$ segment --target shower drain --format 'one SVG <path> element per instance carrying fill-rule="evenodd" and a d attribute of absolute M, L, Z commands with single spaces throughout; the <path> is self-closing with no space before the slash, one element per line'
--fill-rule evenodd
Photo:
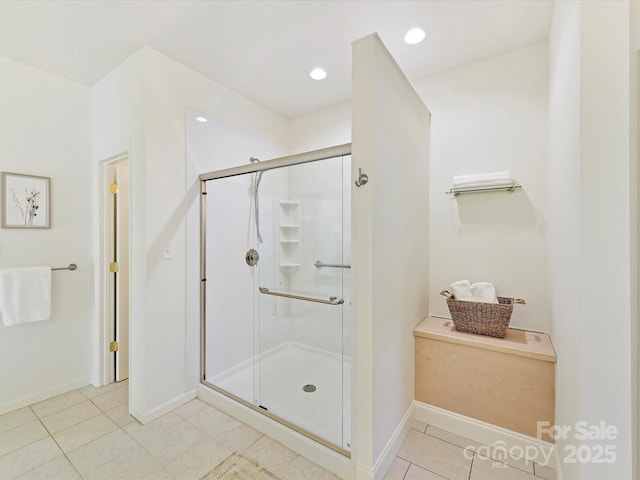
<path fill-rule="evenodd" d="M 308 393 L 315 392 L 316 390 L 316 386 L 311 384 L 306 384 L 308 385 L 303 386 L 303 391 L 307 392 Z"/>

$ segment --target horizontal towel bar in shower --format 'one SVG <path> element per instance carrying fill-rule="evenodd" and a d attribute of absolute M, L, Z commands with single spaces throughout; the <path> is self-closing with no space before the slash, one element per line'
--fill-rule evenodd
<path fill-rule="evenodd" d="M 323 263 L 323 262 L 319 260 L 314 263 L 315 267 L 319 268 L 326 267 L 330 267 L 341 268 L 350 269 L 352 265 L 342 264 L 331 264 Z"/>
<path fill-rule="evenodd" d="M 63 267 L 51 268 L 52 271 L 63 270 L 69 270 L 73 271 L 77 269 L 78 268 L 76 264 L 72 263 L 66 267 Z"/>
<path fill-rule="evenodd" d="M 263 287 L 259 287 L 259 290 L 262 294 L 294 299 L 312 302 L 325 304 L 332 305 L 336 305 L 343 304 L 345 300 L 335 297 L 331 297 L 327 300 L 310 297 L 295 295 L 281 292 L 277 292 L 271 291 L 267 288 Z"/>

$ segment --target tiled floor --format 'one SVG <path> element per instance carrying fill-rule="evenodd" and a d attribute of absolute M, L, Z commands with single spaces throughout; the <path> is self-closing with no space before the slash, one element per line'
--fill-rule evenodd
<path fill-rule="evenodd" d="M 538 480 L 555 480 L 554 471 L 547 467 L 513 457 L 505 458 L 503 451 L 494 451 L 491 458 L 475 452 L 487 452 L 491 450 L 476 442 L 415 420 L 412 430 L 408 434 L 386 476 L 385 480 Z"/>
<path fill-rule="evenodd" d="M 241 452 L 284 480 L 337 480 L 335 476 L 287 448 L 223 413 L 198 400 L 194 400 L 145 425 L 139 423 L 127 413 L 128 383 L 123 382 L 98 389 L 88 386 L 0 416 L 0 480 L 19 479 L 66 480 L 77 479 L 105 479 L 198 480 L 236 451 Z M 482 445 L 416 420 L 384 480 L 541 480 L 555 480 L 554 470 L 534 463 L 497 454 L 490 458 L 477 453 Z"/>
<path fill-rule="evenodd" d="M 148 479 L 152 480 L 175 479 L 185 480 L 198 479 L 213 469 L 235 451 L 240 451 L 284 480 L 337 480 L 335 476 L 280 444 L 200 401 L 194 400 L 145 425 L 139 423 L 127 413 L 128 385 L 126 381 L 98 389 L 88 386 L 0 416 L 0 480 L 19 479 L 66 480 L 77 479 Z"/>

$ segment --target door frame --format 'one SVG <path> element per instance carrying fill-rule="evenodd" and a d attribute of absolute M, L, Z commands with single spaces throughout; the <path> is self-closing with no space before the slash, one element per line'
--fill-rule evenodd
<path fill-rule="evenodd" d="M 100 161 L 99 169 L 98 207 L 99 211 L 98 246 L 98 262 L 96 266 L 97 281 L 99 325 L 98 332 L 98 358 L 99 386 L 106 385 L 115 381 L 115 357 L 109 350 L 109 345 L 112 340 L 115 329 L 113 311 L 114 305 L 109 296 L 112 277 L 109 271 L 109 264 L 112 260 L 113 242 L 106 237 L 112 230 L 112 226 L 108 223 L 113 220 L 113 212 L 109 212 L 109 207 L 113 204 L 110 197 L 109 187 L 111 180 L 108 174 L 110 169 L 114 164 L 125 160 L 131 161 L 129 150 Z M 129 202 L 128 214 L 129 220 L 129 232 L 131 228 L 131 202 Z M 129 259 L 131 259 L 131 243 L 129 243 Z M 131 285 L 129 281 L 129 296 L 131 292 Z M 131 305 L 129 305 L 129 314 L 131 311 Z"/>

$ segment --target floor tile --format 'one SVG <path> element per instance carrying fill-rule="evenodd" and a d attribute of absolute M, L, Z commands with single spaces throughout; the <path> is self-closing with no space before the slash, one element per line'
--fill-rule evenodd
<path fill-rule="evenodd" d="M 397 456 L 412 463 L 452 480 L 468 480 L 471 465 L 472 453 L 449 443 L 428 435 L 420 433 L 414 430 L 410 430 L 399 451 Z"/>
<path fill-rule="evenodd" d="M 410 465 L 408 461 L 395 457 L 391 465 L 384 478 L 384 480 L 403 480 L 405 476 Z"/>
<path fill-rule="evenodd" d="M 531 474 L 484 456 L 475 453 L 473 462 L 470 480 L 540 480 L 532 474 Z"/>
<path fill-rule="evenodd" d="M 423 422 L 416 420 L 414 420 L 412 426 L 413 429 L 419 431 L 423 433 L 425 432 L 427 428 L 427 424 Z"/>
<path fill-rule="evenodd" d="M 129 409 L 128 404 L 123 404 L 105 412 L 105 414 L 115 422 L 118 426 L 122 427 L 131 423 L 135 421 L 134 417 L 129 414 Z"/>
<path fill-rule="evenodd" d="M 85 480 L 127 480 L 140 478 L 160 469 L 161 465 L 152 455 L 139 445 L 135 445 L 123 454 L 116 457 L 104 465 L 86 475 Z"/>
<path fill-rule="evenodd" d="M 232 425 L 231 428 L 209 435 L 214 439 L 234 451 L 245 450 L 261 438 L 263 435 L 259 432 L 239 422 L 237 425 Z"/>
<path fill-rule="evenodd" d="M 500 462 L 522 470 L 528 473 L 533 473 L 533 462 L 520 458 L 514 457 L 508 454 L 504 448 L 496 448 L 484 445 L 480 443 L 444 430 L 429 425 L 426 431 L 427 434 L 466 449 L 479 453 L 484 456 L 492 458 Z"/>
<path fill-rule="evenodd" d="M 48 435 L 45 439 L 39 440 L 4 456 L 0 457 L 0 478 L 12 478 L 26 473 L 31 470 L 40 466 L 62 455 L 62 452 L 55 443 Z"/>
<path fill-rule="evenodd" d="M 422 468 L 416 465 L 412 464 L 409 468 L 403 480 L 446 480 L 445 478 L 430 471 Z"/>
<path fill-rule="evenodd" d="M 157 466 L 157 467 L 149 471 L 145 474 L 138 478 L 141 480 L 181 480 L 181 477 L 176 477 L 171 471 L 166 468 L 162 466 Z"/>
<path fill-rule="evenodd" d="M 128 388 L 128 380 L 121 382 L 116 382 L 100 387 L 95 387 L 92 385 L 88 385 L 79 389 L 79 391 L 89 399 L 106 394 L 118 389 Z"/>
<path fill-rule="evenodd" d="M 268 470 L 277 475 L 281 475 L 298 455 L 294 452 L 278 442 L 268 437 L 263 436 L 245 451 L 247 455 Z"/>
<path fill-rule="evenodd" d="M 45 416 L 79 403 L 85 401 L 86 399 L 77 389 L 32 405 L 31 406 L 32 409 L 37 416 L 41 418 Z"/>
<path fill-rule="evenodd" d="M 34 403 L 31 407 L 35 414 L 41 418 L 73 405 L 76 405 L 81 402 L 83 402 L 87 399 L 77 390 L 71 390 L 71 391 L 43 401 L 42 402 Z"/>
<path fill-rule="evenodd" d="M 48 434 L 46 430 L 42 425 L 39 420 L 35 420 L 28 423 L 24 424 L 0 434 L 0 456 L 19 449 L 39 440 L 46 438 Z"/>
<path fill-rule="evenodd" d="M 140 442 L 142 446 L 157 458 L 161 463 L 165 465 L 178 456 L 191 448 L 192 444 L 203 440 L 207 437 L 203 432 L 177 415 L 170 413 L 161 418 L 143 426 L 135 422 L 124 427 L 124 429 Z M 171 420 L 167 427 L 167 419 L 163 422 L 157 421 L 169 416 L 169 417 L 175 417 L 176 421 Z"/>
<path fill-rule="evenodd" d="M 233 451 L 207 438 L 197 442 L 184 452 L 167 464 L 167 469 L 171 471 L 176 477 L 182 480 L 198 480 L 222 462 L 233 453 Z"/>
<path fill-rule="evenodd" d="M 186 420 L 200 429 L 209 434 L 214 435 L 222 431 L 228 430 L 238 425 L 240 423 L 230 416 L 223 413 L 211 407 L 207 406 L 207 407 L 192 415 L 186 418 Z"/>
<path fill-rule="evenodd" d="M 340 480 L 337 476 L 305 458 L 299 455 L 280 473 L 282 480 Z"/>
<path fill-rule="evenodd" d="M 120 388 L 111 391 L 103 395 L 100 395 L 92 398 L 91 401 L 97 405 L 103 412 L 113 409 L 118 406 L 128 403 L 128 394 L 129 396 L 128 388 Z"/>
<path fill-rule="evenodd" d="M 197 399 L 193 399 L 187 403 L 173 410 L 173 412 L 182 417 L 185 418 L 189 417 L 197 413 L 206 408 L 211 408 L 205 403 Z"/>
<path fill-rule="evenodd" d="M 42 422 L 50 433 L 55 433 L 70 427 L 95 416 L 101 413 L 99 409 L 89 400 L 85 400 L 84 402 L 79 403 L 45 416 L 41 418 Z"/>
<path fill-rule="evenodd" d="M 68 453 L 68 457 L 76 468 L 82 475 L 86 475 L 112 460 L 118 456 L 123 454 L 130 449 L 137 447 L 137 443 L 131 437 L 121 430 L 118 429 L 78 448 Z"/>
<path fill-rule="evenodd" d="M 33 421 L 38 419 L 33 412 L 30 407 L 26 407 L 1 415 L 0 416 L 0 434 L 17 427 Z"/>
<path fill-rule="evenodd" d="M 553 469 L 545 466 L 540 465 L 536 463 L 534 466 L 534 474 L 538 477 L 540 477 L 546 480 L 555 480 L 555 473 Z"/>
<path fill-rule="evenodd" d="M 16 480 L 73 480 L 81 478 L 73 467 L 63 455 L 53 460 L 16 478 Z"/>
<path fill-rule="evenodd" d="M 101 414 L 52 435 L 65 452 L 69 452 L 78 448 L 116 429 L 117 425 L 104 414 Z"/>

